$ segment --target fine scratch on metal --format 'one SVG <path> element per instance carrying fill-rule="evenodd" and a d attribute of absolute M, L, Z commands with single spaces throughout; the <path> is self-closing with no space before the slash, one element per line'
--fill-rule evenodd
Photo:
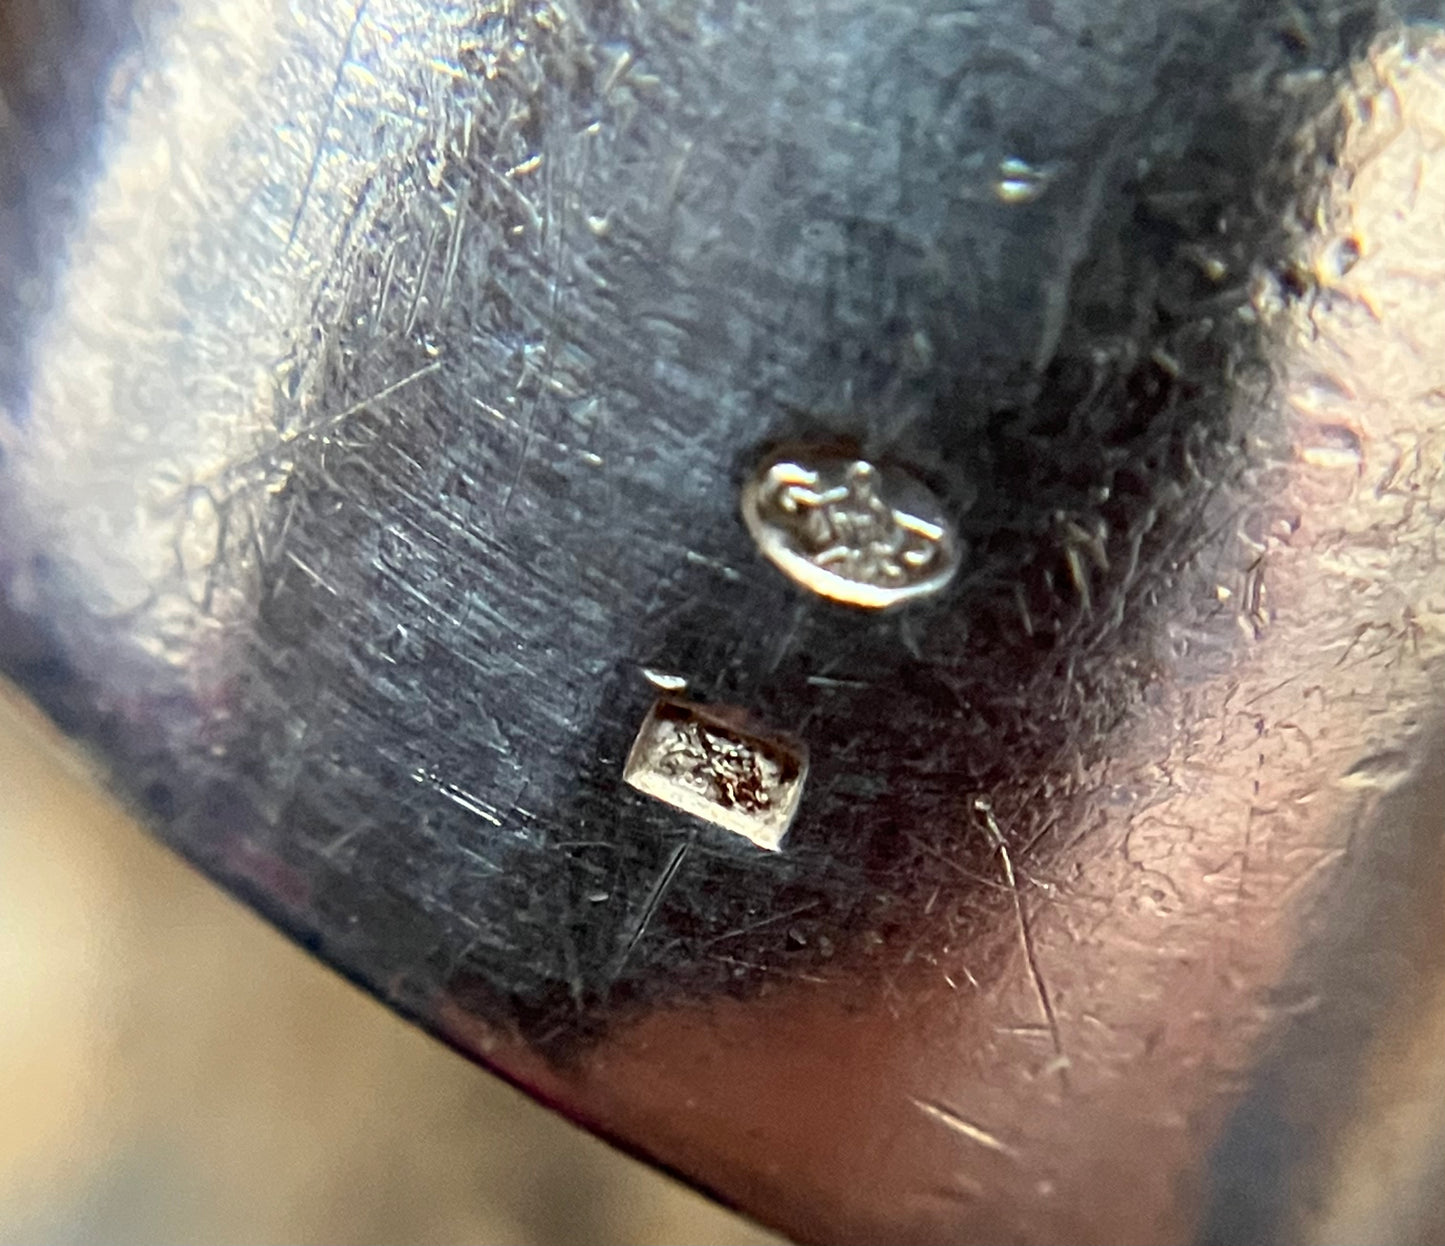
<path fill-rule="evenodd" d="M 197 479 L 197 485 L 211 485 L 224 478 L 244 478 L 247 473 L 265 464 L 278 447 L 291 444 L 304 438 L 311 438 L 338 426 L 370 405 L 388 399 L 407 387 L 442 368 L 444 359 L 436 359 L 370 395 L 333 414 L 320 416 L 315 421 L 278 435 L 273 442 L 249 457 L 219 466 L 215 471 Z M 284 522 L 288 527 L 295 507 L 292 502 L 285 513 Z M 282 541 L 272 537 L 270 544 L 279 547 Z"/>
<path fill-rule="evenodd" d="M 1005 883 L 1001 883 L 970 870 L 947 856 L 914 834 L 905 834 L 904 838 L 917 850 L 948 868 L 970 883 L 998 892 L 1009 892 L 1010 888 Z"/>
<path fill-rule="evenodd" d="M 535 429 L 534 428 L 537 400 L 534 396 L 528 406 L 522 444 L 518 458 L 518 462 L 503 499 L 501 507 L 501 514 L 506 516 L 511 501 L 522 478 L 533 447 Z"/>
<path fill-rule="evenodd" d="M 400 239 L 389 247 L 380 282 L 373 315 L 374 331 L 379 336 L 382 332 L 394 282 L 400 247 Z"/>
<path fill-rule="evenodd" d="M 767 670 L 770 675 L 777 671 L 790 651 L 810 611 L 811 603 L 806 600 L 800 600 L 792 612 L 788 624 L 778 631 L 767 666 Z"/>
<path fill-rule="evenodd" d="M 1020 1158 L 1019 1152 L 1001 1140 L 997 1136 L 940 1104 L 911 1097 L 911 1102 L 927 1115 L 964 1137 L 986 1149 L 1016 1160 Z"/>
<path fill-rule="evenodd" d="M 549 223 L 556 221 L 548 296 L 547 325 L 542 344 L 544 361 L 550 377 L 554 364 L 556 345 L 559 335 L 562 282 L 568 244 L 565 214 L 558 214 L 551 203 L 553 182 L 550 166 L 544 184 L 544 209 L 541 215 L 541 224 L 544 234 Z M 506 515 L 530 457 L 535 437 L 537 409 L 543 385 L 539 384 L 529 403 L 524 420 L 523 441 L 516 468 L 501 504 L 501 515 Z M 531 207 L 531 199 L 519 191 L 522 201 Z M 515 186 L 515 179 L 509 176 L 503 180 Z"/>
<path fill-rule="evenodd" d="M 642 939 L 678 874 L 686 856 L 695 841 L 695 832 L 675 848 L 650 889 L 646 902 L 624 946 L 613 967 L 611 976 L 614 981 L 620 977 L 631 955 Z"/>
<path fill-rule="evenodd" d="M 326 135 L 332 123 L 346 68 L 351 58 L 356 36 L 364 17 L 369 0 L 359 0 L 341 51 L 333 81 L 317 132 L 312 157 L 288 234 L 286 245 L 288 250 L 294 243 L 318 173 L 326 141 Z"/>
<path fill-rule="evenodd" d="M 429 231 L 422 261 L 419 267 L 416 286 L 409 304 L 405 323 L 402 334 L 403 338 L 411 338 L 419 319 L 428 279 L 441 231 L 440 224 L 433 224 Z"/>
<path fill-rule="evenodd" d="M 320 588 L 334 597 L 339 597 L 338 590 L 332 585 L 318 572 L 304 562 L 295 552 L 287 550 L 284 556 L 309 579 Z"/>
<path fill-rule="evenodd" d="M 1039 1005 L 1047 1026 L 1056 1059 L 1053 1063 L 1064 1089 L 1068 1090 L 1067 1057 L 1063 1048 L 1057 1019 L 1045 980 L 1040 969 L 1028 919 L 1005 838 L 994 816 L 991 804 L 984 796 L 974 799 L 974 808 L 983 818 L 989 841 L 999 855 L 1005 880 L 1011 893 L 1020 944 Z"/>
<path fill-rule="evenodd" d="M 506 516 L 513 497 L 521 481 L 533 449 L 536 435 L 536 422 L 537 410 L 543 385 L 539 382 L 536 393 L 530 398 L 523 421 L 523 440 L 516 467 L 502 502 L 501 513 Z M 551 300 L 548 329 L 542 343 L 544 360 L 550 378 L 556 338 L 558 311 L 558 287 L 554 279 L 551 289 Z"/>
<path fill-rule="evenodd" d="M 820 975 L 796 971 L 785 967 L 768 965 L 735 957 L 721 955 L 713 958 L 719 963 L 746 970 L 753 973 L 787 977 L 790 981 L 806 982 L 817 985 L 829 985 L 829 979 Z"/>
<path fill-rule="evenodd" d="M 314 423 L 292 431 L 281 439 L 283 443 L 315 435 L 327 429 L 335 427 L 372 404 L 386 400 L 417 381 L 439 370 L 443 361 L 437 358 L 406 376 L 386 386 L 377 392 L 357 401 L 341 411 L 321 418 Z"/>
<path fill-rule="evenodd" d="M 502 825 L 501 820 L 494 814 L 483 808 L 479 802 L 466 793 L 449 785 L 437 785 L 436 790 L 443 796 L 464 810 L 488 822 L 499 829 Z"/>
<path fill-rule="evenodd" d="M 468 790 L 443 778 L 440 774 L 423 766 L 418 766 L 411 775 L 416 783 L 430 788 L 468 813 L 485 821 L 498 828 L 502 827 L 503 823 L 495 808 Z M 462 847 L 468 855 L 476 855 Z"/>
<path fill-rule="evenodd" d="M 438 308 L 438 312 L 446 306 L 451 296 L 460 258 L 466 223 L 470 182 L 458 194 L 455 209 L 455 217 L 445 259 L 442 288 Z"/>
<path fill-rule="evenodd" d="M 820 900 L 814 900 L 779 914 L 775 914 L 726 932 L 710 939 L 704 945 L 708 950 L 725 941 L 747 935 L 791 920 L 817 908 L 824 902 Z"/>

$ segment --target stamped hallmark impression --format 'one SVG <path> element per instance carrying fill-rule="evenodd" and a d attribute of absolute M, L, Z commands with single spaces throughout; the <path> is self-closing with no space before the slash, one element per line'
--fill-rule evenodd
<path fill-rule="evenodd" d="M 740 505 L 745 523 L 761 552 L 795 582 L 824 597 L 858 607 L 881 609 L 939 591 L 951 580 L 961 562 L 957 535 L 939 500 L 917 479 L 897 468 L 881 466 L 839 453 L 795 449 L 766 459 L 744 486 Z"/>
<path fill-rule="evenodd" d="M 699 705 L 674 698 L 663 698 L 654 705 L 641 727 L 627 759 L 623 777 L 630 786 L 673 807 L 742 836 L 764 849 L 777 851 L 798 809 L 808 766 L 806 747 L 800 742 L 774 735 L 763 735 L 747 725 L 744 711 Z"/>

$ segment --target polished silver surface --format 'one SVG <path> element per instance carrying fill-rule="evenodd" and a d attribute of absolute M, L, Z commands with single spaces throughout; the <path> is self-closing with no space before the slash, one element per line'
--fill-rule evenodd
<path fill-rule="evenodd" d="M 950 582 L 959 568 L 960 554 L 954 525 L 925 486 L 896 467 L 880 467 L 849 455 L 803 447 L 771 455 L 745 482 L 740 503 L 744 521 L 760 551 L 794 582 L 824 598 L 867 609 L 884 609 L 938 592 Z"/>
<path fill-rule="evenodd" d="M 0 12 L 0 664 L 169 844 L 395 1008 L 576 1118 L 798 1237 L 814 1240 L 1429 1240 L 1440 1235 L 1445 877 L 1440 721 L 1445 612 L 1440 535 L 1445 491 L 1445 53 L 1435 8 L 1317 0 L 1281 8 L 1220 0 L 424 2 L 52 6 L 33 0 Z M 952 583 L 895 611 L 839 609 L 760 558 L 737 499 L 772 447 L 847 445 L 856 462 L 907 464 L 957 529 Z M 630 789 L 623 761 L 657 693 L 647 669 L 809 744 L 808 793 L 776 853 Z"/>

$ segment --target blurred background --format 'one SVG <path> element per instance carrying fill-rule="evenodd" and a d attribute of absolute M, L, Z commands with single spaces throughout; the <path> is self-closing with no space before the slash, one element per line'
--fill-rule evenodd
<path fill-rule="evenodd" d="M 397 1019 L 307 956 L 147 837 L 60 755 L 50 730 L 15 695 L 0 691 L 0 1243 L 252 1242 L 763 1243 L 779 1240 L 581 1132 Z"/>

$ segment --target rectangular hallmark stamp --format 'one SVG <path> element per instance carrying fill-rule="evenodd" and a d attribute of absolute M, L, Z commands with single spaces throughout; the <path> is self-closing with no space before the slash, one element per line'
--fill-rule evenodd
<path fill-rule="evenodd" d="M 628 757 L 622 777 L 630 786 L 673 807 L 742 836 L 764 849 L 777 851 L 798 809 L 808 766 L 807 749 L 801 742 L 776 734 L 763 734 L 750 725 L 745 711 L 730 707 L 707 706 L 665 697 L 655 704 L 642 724 Z"/>

